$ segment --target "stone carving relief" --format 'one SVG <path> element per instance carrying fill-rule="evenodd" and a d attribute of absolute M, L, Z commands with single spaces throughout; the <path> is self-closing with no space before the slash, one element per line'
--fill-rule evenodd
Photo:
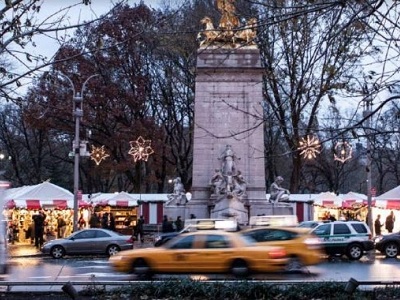
<path fill-rule="evenodd" d="M 168 202 L 165 204 L 170 205 L 185 205 L 187 201 L 185 192 L 184 185 L 183 185 L 180 177 L 176 177 L 173 181 L 174 184 L 173 193 L 168 195 Z"/>
<path fill-rule="evenodd" d="M 241 201 L 246 194 L 246 190 L 247 184 L 240 170 L 237 169 L 237 161 L 241 159 L 236 156 L 236 154 L 233 150 L 231 145 L 227 145 L 225 149 L 218 158 L 221 162 L 221 166 L 219 169 L 215 169 L 215 172 L 212 177 L 210 181 L 211 190 L 212 194 L 218 199 L 223 197 L 232 198 L 234 197 Z"/>

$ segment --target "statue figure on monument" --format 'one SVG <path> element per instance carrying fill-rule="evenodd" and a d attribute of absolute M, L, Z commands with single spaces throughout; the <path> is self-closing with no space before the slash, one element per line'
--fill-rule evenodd
<path fill-rule="evenodd" d="M 241 198 L 246 194 L 247 183 L 246 182 L 243 175 L 242 175 L 240 171 L 238 171 L 238 176 L 237 174 L 234 186 L 234 193 Z"/>
<path fill-rule="evenodd" d="M 173 193 L 168 195 L 168 200 L 169 198 L 168 204 L 170 204 L 174 202 L 178 205 L 185 204 L 183 200 L 186 200 L 185 195 L 185 190 L 180 177 L 176 177 L 173 181 L 174 185 Z"/>
<path fill-rule="evenodd" d="M 205 45 L 209 45 L 216 42 L 231 47 L 235 47 L 241 43 L 247 45 L 255 45 L 254 40 L 256 36 L 257 18 L 251 18 L 242 26 L 237 14 L 236 16 L 235 0 L 216 0 L 216 5 L 221 14 L 219 25 L 215 29 L 212 19 L 206 15 L 200 22 L 205 26 L 204 31 L 199 32 L 197 38 L 200 42 L 200 46 Z"/>
<path fill-rule="evenodd" d="M 212 193 L 216 195 L 220 195 L 221 194 L 225 191 L 224 182 L 224 178 L 220 169 L 215 169 L 215 172 L 211 179 L 210 185 L 212 186 Z"/>
<path fill-rule="evenodd" d="M 236 176 L 236 161 L 238 158 L 233 150 L 231 145 L 227 145 L 225 150 L 221 155 L 219 159 L 222 160 L 222 174 L 225 176 L 229 174 L 232 176 Z"/>
<path fill-rule="evenodd" d="M 285 189 L 282 186 L 281 188 L 281 184 L 284 180 L 281 176 L 277 176 L 275 180 L 271 185 L 270 192 L 270 197 L 269 201 L 275 203 L 282 201 L 288 200 L 289 198 L 290 193 L 289 190 Z"/>
<path fill-rule="evenodd" d="M 228 35 L 231 34 L 232 36 L 232 30 L 240 25 L 240 23 L 239 19 L 236 15 L 236 9 L 234 5 L 235 1 L 236 0 L 216 0 L 217 9 L 221 12 L 221 17 L 219 25 L 219 29 L 228 31 Z"/>

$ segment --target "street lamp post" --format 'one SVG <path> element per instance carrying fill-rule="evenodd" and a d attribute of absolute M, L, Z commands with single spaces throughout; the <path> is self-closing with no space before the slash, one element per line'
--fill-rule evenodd
<path fill-rule="evenodd" d="M 366 104 L 366 108 L 364 117 L 367 118 L 366 122 L 367 150 L 366 164 L 367 180 L 367 204 L 368 208 L 367 215 L 367 223 L 372 233 L 373 229 L 372 223 L 373 225 L 372 214 L 372 169 L 371 171 L 372 163 L 371 150 L 370 133 L 371 119 L 372 103 L 372 99 L 368 96 L 366 100 L 365 99 Z M 366 86 L 364 93 L 368 93 Z"/>
<path fill-rule="evenodd" d="M 85 90 L 87 82 L 94 77 L 99 76 L 99 74 L 95 74 L 90 76 L 86 79 L 82 85 L 81 91 L 79 92 L 76 91 L 75 86 L 72 80 L 66 75 L 60 72 L 56 73 L 68 80 L 71 86 L 73 93 L 73 115 L 75 119 L 75 136 L 73 148 L 74 156 L 74 199 L 73 206 L 74 204 L 73 225 L 73 232 L 77 231 L 78 227 L 78 218 L 79 194 L 79 173 L 80 151 L 80 122 L 83 115 L 83 106 L 82 108 L 83 100 L 83 94 Z"/>

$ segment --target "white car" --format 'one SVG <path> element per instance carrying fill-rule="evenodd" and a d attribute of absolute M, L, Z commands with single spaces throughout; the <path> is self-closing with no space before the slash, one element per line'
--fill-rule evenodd
<path fill-rule="evenodd" d="M 319 237 L 321 244 L 324 246 L 326 254 L 331 256 L 340 255 L 345 255 L 352 260 L 357 260 L 361 258 L 366 251 L 374 250 L 374 243 L 372 239 L 372 235 L 370 230 L 366 223 L 358 221 L 335 221 L 333 222 L 318 224 L 311 232 Z"/>

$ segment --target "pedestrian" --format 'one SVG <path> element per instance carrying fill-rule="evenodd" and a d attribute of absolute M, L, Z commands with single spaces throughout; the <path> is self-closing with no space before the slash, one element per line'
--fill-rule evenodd
<path fill-rule="evenodd" d="M 90 218 L 89 223 L 90 228 L 100 228 L 101 226 L 101 222 L 99 217 L 97 213 L 95 212 L 93 212 Z"/>
<path fill-rule="evenodd" d="M 381 235 L 381 228 L 383 225 L 382 223 L 381 225 L 380 219 L 381 215 L 379 214 L 378 214 L 376 219 L 374 223 L 375 234 L 376 236 Z"/>
<path fill-rule="evenodd" d="M 172 232 L 174 231 L 172 222 L 169 220 L 167 215 L 164 215 L 163 221 L 162 224 L 162 232 L 165 233 Z"/>
<path fill-rule="evenodd" d="M 65 236 L 66 229 L 66 225 L 67 225 L 61 213 L 58 214 L 57 223 L 57 238 L 64 238 Z"/>
<path fill-rule="evenodd" d="M 84 229 L 86 226 L 86 222 L 84 218 L 83 214 L 81 214 L 79 220 L 78 219 L 78 224 L 79 230 Z"/>
<path fill-rule="evenodd" d="M 389 215 L 388 215 L 386 219 L 385 226 L 386 230 L 390 233 L 392 233 L 394 226 L 395 218 L 394 213 L 392 210 Z"/>
<path fill-rule="evenodd" d="M 141 243 L 144 243 L 144 225 L 145 221 L 143 216 L 141 215 L 139 219 L 138 220 L 136 227 L 136 231 L 135 233 L 138 239 L 140 239 Z"/>
<path fill-rule="evenodd" d="M 181 216 L 178 216 L 175 222 L 176 230 L 176 231 L 180 232 L 183 228 L 183 223 L 181 219 Z"/>
<path fill-rule="evenodd" d="M 101 223 L 102 223 L 102 228 L 111 230 L 115 231 L 115 222 L 113 214 L 110 212 L 105 212 L 103 215 Z"/>
<path fill-rule="evenodd" d="M 32 217 L 34 222 L 35 234 L 35 246 L 36 248 L 40 248 L 43 244 L 44 240 L 44 227 L 46 216 L 43 211 L 38 211 L 40 212 Z"/>

